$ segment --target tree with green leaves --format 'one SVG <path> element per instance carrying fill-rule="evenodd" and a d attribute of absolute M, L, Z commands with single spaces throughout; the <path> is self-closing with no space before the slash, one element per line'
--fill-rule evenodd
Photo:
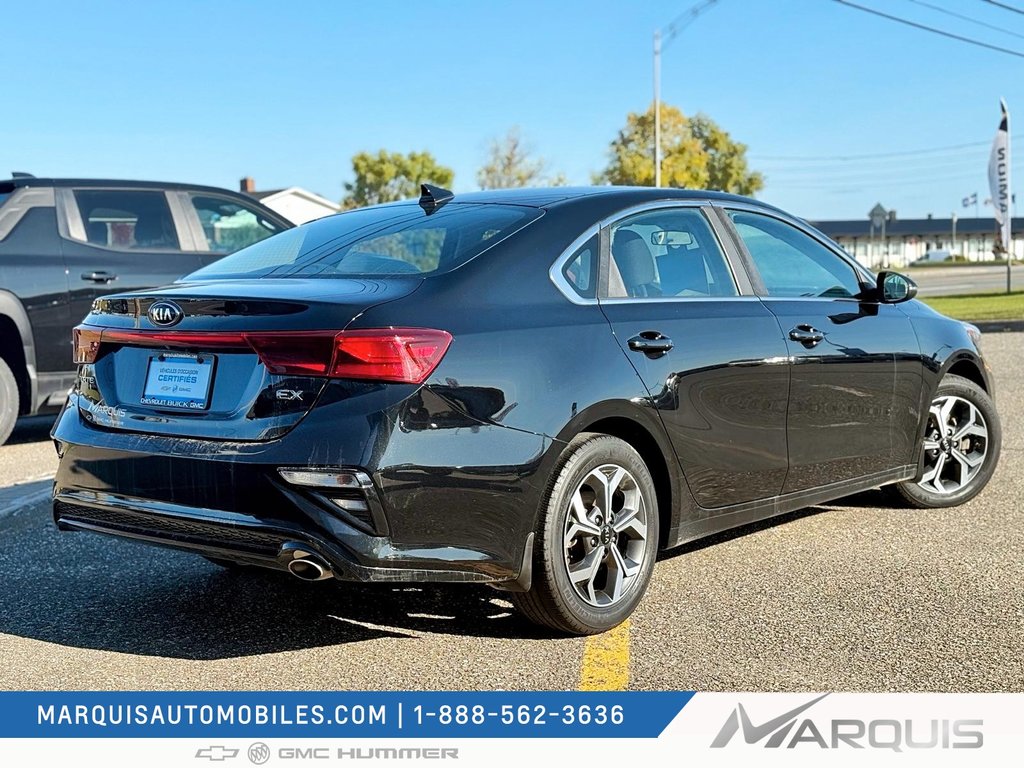
<path fill-rule="evenodd" d="M 745 145 L 733 140 L 730 135 L 707 116 L 701 114 L 689 119 L 677 108 L 661 103 L 662 183 L 667 187 L 713 189 L 750 196 L 763 188 L 764 180 L 762 174 L 748 170 Z M 654 185 L 654 106 L 642 114 L 630 113 L 625 126 L 610 146 L 610 161 L 604 171 L 595 177 L 595 181 L 614 184 L 648 186 Z"/>
<path fill-rule="evenodd" d="M 352 157 L 354 181 L 345 184 L 346 195 L 342 201 L 342 206 L 346 209 L 395 201 L 419 196 L 421 183 L 429 183 L 450 189 L 454 176 L 453 170 L 438 163 L 431 153 L 425 151 L 402 154 L 381 149 L 376 154 L 361 152 Z"/>
<path fill-rule="evenodd" d="M 491 140 L 485 163 L 478 171 L 477 180 L 482 189 L 496 189 L 532 186 L 562 186 L 566 183 L 564 175 L 560 173 L 545 178 L 546 163 L 542 158 L 536 157 L 528 144 L 522 136 L 519 127 L 512 127 L 503 138 Z"/>

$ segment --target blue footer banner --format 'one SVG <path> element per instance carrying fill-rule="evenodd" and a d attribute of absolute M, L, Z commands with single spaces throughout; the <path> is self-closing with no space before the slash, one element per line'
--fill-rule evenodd
<path fill-rule="evenodd" d="M 575 764 L 584 758 L 604 766 L 620 761 L 643 765 L 832 765 L 1019 765 L 1024 746 L 1024 694 L 616 692 L 0 692 L 0 765 L 204 766 L 213 763 L 243 766 L 360 763 L 364 765 L 437 761 L 494 768 L 504 766 Z"/>
<path fill-rule="evenodd" d="M 232 737 L 398 738 L 403 737 L 438 738 L 656 738 L 694 695 L 690 692 L 628 693 L 547 693 L 461 692 L 457 693 L 227 692 L 0 692 L 0 737 L 87 738 L 190 738 L 214 735 Z"/>

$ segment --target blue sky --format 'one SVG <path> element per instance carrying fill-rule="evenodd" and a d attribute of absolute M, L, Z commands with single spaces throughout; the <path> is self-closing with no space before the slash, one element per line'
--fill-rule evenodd
<path fill-rule="evenodd" d="M 696 3 L 692 0 L 637 2 L 590 0 L 551 2 L 260 2 L 13 3 L 5 6 L 0 171 L 23 170 L 39 175 L 153 178 L 235 187 L 240 177 L 251 174 L 261 189 L 298 185 L 339 200 L 355 151 L 427 149 L 456 170 L 455 191 L 472 189 L 489 140 L 517 124 L 535 149 L 574 183 L 584 183 L 605 164 L 608 145 L 630 111 L 644 110 L 651 103 L 651 34 Z M 965 194 L 986 198 L 987 145 L 895 158 L 844 161 L 830 158 L 989 142 L 997 124 L 1000 95 L 1018 112 L 1024 138 L 1024 59 L 973 47 L 876 18 L 827 0 L 721 0 L 664 50 L 662 99 L 690 113 L 704 111 L 749 147 L 750 162 L 769 179 L 760 197 L 808 218 L 860 218 L 877 200 L 905 216 L 975 214 L 960 207 Z M 1024 52 L 1024 17 L 976 0 L 934 0 L 928 2 L 1006 29 L 1007 34 L 957 21 L 909 0 L 857 0 L 862 4 Z M 1024 183 L 1023 143 L 1014 173 Z"/>

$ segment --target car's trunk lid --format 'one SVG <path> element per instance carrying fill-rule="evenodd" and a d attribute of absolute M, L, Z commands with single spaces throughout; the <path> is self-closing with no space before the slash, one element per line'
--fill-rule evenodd
<path fill-rule="evenodd" d="M 295 426 L 312 407 L 327 381 L 323 360 L 338 333 L 369 307 L 408 296 L 419 286 L 423 278 L 392 278 L 384 279 L 267 279 L 178 284 L 165 288 L 102 298 L 76 332 L 76 346 L 82 363 L 75 395 L 82 418 L 99 427 L 168 436 L 237 441 L 267 440 L 279 437 Z M 93 356 L 82 351 L 96 344 Z"/>

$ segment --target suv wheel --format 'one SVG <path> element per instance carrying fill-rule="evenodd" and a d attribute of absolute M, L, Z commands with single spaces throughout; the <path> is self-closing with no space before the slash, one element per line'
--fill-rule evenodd
<path fill-rule="evenodd" d="M 532 589 L 525 593 L 509 593 L 509 598 L 530 620 L 562 632 L 585 635 L 606 631 L 623 622 L 633 611 L 647 588 L 655 564 L 658 540 L 658 509 L 653 480 L 642 458 L 628 443 L 607 435 L 583 433 L 569 444 L 548 495 L 534 556 Z"/>
<path fill-rule="evenodd" d="M 0 357 L 0 446 L 7 441 L 14 427 L 20 410 L 20 398 L 16 379 L 10 368 L 4 360 Z"/>
<path fill-rule="evenodd" d="M 982 389 L 968 379 L 949 374 L 940 383 L 930 408 L 927 427 L 922 442 L 923 470 L 917 479 L 896 484 L 896 492 L 910 505 L 921 508 L 939 508 L 959 505 L 976 496 L 987 484 L 997 465 L 1001 444 L 1001 426 L 993 401 Z"/>

